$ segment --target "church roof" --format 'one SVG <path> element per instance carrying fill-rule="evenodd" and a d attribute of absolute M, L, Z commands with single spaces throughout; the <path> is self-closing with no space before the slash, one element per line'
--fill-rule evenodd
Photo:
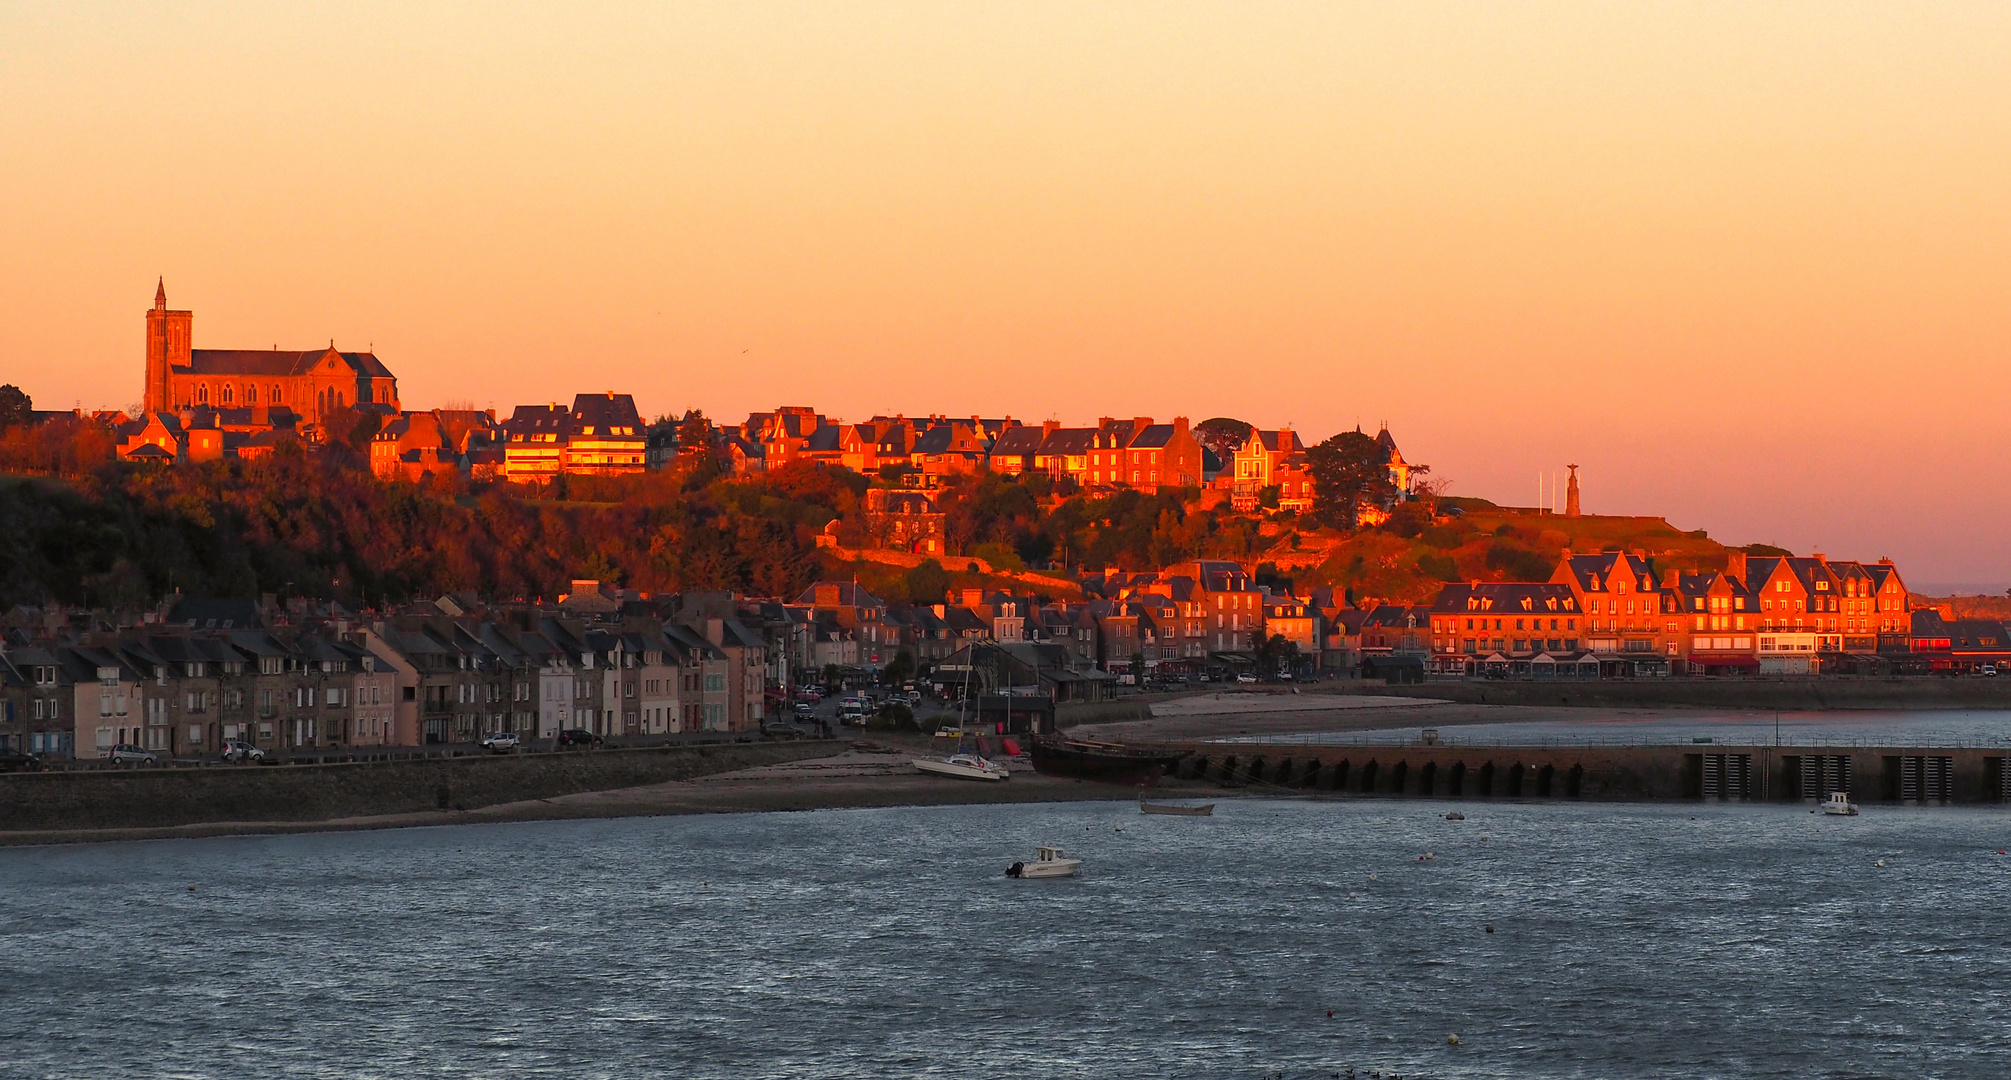
<path fill-rule="evenodd" d="M 359 375 L 372 378 L 395 378 L 388 369 L 372 352 L 337 352 L 331 349 L 303 351 L 192 349 L 189 371 L 201 375 L 304 376 L 332 353 Z"/>

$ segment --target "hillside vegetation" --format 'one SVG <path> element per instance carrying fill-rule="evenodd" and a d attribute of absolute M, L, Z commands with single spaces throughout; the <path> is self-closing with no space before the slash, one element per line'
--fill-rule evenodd
<path fill-rule="evenodd" d="M 792 597 L 819 577 L 859 581 L 884 599 L 939 602 L 947 588 L 1028 589 L 1009 577 L 969 573 L 957 556 L 974 556 L 1005 572 L 1035 568 L 1066 579 L 1101 571 L 1143 572 L 1196 558 L 1229 559 L 1254 567 L 1262 582 L 1306 590 L 1327 585 L 1354 602 L 1428 602 L 1445 580 L 1547 580 L 1563 549 L 1641 548 L 1661 570 L 1723 567 L 1725 550 L 1700 532 L 1679 532 L 1660 519 L 1538 516 L 1472 499 L 1446 500 L 1447 514 L 1410 502 L 1377 527 L 1344 532 L 1289 515 L 1266 517 L 1232 512 L 1217 493 L 1195 490 L 1083 495 L 1041 477 L 959 477 L 936 494 L 951 552 L 938 566 L 906 567 L 839 559 L 817 548 L 816 535 L 835 519 L 842 542 L 861 547 L 865 476 L 802 462 L 744 479 L 722 474 L 708 458 L 660 473 L 609 479 L 562 478 L 540 490 L 453 480 L 383 482 L 371 477 L 358 454 L 339 444 L 311 454 L 291 445 L 264 461 L 223 461 L 169 468 L 108 463 L 64 470 L 60 453 L 41 456 L 48 475 L 0 477 L 0 604 L 61 602 L 130 608 L 147 605 L 173 591 L 214 595 L 303 594 L 362 604 L 469 591 L 505 598 L 554 597 L 578 576 L 643 590 L 730 589 L 750 595 Z"/>

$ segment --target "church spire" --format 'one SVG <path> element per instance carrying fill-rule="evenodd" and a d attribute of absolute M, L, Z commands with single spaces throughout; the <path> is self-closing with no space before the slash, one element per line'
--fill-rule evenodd
<path fill-rule="evenodd" d="M 163 278 L 157 279 L 157 291 L 154 306 L 155 310 L 163 311 L 166 310 L 166 302 Z"/>

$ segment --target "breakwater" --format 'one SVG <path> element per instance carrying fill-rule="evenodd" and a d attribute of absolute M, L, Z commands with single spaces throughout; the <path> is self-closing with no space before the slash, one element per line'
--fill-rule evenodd
<path fill-rule="evenodd" d="M 832 754 L 831 744 L 812 741 L 635 748 L 289 765 L 0 774 L 0 831 L 144 828 L 231 821 L 292 822 L 434 810 L 472 809 L 499 803 L 661 783 L 756 766 Z"/>
<path fill-rule="evenodd" d="M 1360 693 L 1448 700 L 1464 704 L 1628 708 L 1669 706 L 1794 711 L 1897 709 L 2011 709 L 2011 679 L 1923 677 L 1856 678 L 1825 676 L 1714 679 L 1675 677 L 1657 679 L 1537 680 L 1433 679 L 1421 684 L 1397 685 L 1363 681 L 1318 684 L 1316 692 Z"/>
<path fill-rule="evenodd" d="M 1981 804 L 2011 802 L 2011 748 L 1677 745 L 1606 747 L 1317 746 L 1300 743 L 1166 743 L 1189 754 L 1175 771 L 1179 778 L 1289 792 L 1457 798 L 1632 800 L 1818 801 L 1831 791 L 1844 791 L 1859 803 L 1905 805 Z"/>

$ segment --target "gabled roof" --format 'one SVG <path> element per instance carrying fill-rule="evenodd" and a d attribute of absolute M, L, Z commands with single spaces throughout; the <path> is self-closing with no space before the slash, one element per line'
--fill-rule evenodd
<path fill-rule="evenodd" d="M 597 435 L 622 434 L 642 436 L 643 425 L 631 395 L 608 392 L 603 394 L 577 394 L 572 407 L 571 418 L 575 430 Z"/>
<path fill-rule="evenodd" d="M 1086 454 L 1091 448 L 1099 429 L 1093 428 L 1059 428 L 1047 434 L 1040 445 L 1038 453 L 1050 456 L 1065 456 Z"/>
<path fill-rule="evenodd" d="M 1646 562 L 1626 552 L 1608 551 L 1599 553 L 1574 553 L 1565 561 L 1574 577 L 1578 587 L 1585 591 L 1603 591 L 1617 570 L 1630 576 L 1636 591 L 1654 591 L 1656 586 Z"/>
<path fill-rule="evenodd" d="M 1040 452 L 1045 436 L 1043 430 L 1038 427 L 1021 425 L 1009 428 L 999 434 L 994 441 L 991 451 L 993 455 L 1030 455 Z"/>
<path fill-rule="evenodd" d="M 1265 452 L 1276 453 L 1293 453 L 1305 448 L 1295 432 L 1288 428 L 1268 431 L 1255 429 L 1244 445 L 1244 449 L 1248 449 L 1253 439 Z"/>
<path fill-rule="evenodd" d="M 1442 587 L 1430 610 L 1434 614 L 1481 614 L 1500 615 L 1577 614 L 1576 599 L 1570 586 L 1558 583 L 1451 583 Z"/>
<path fill-rule="evenodd" d="M 170 610 L 166 621 L 199 629 L 219 629 L 223 630 L 257 628 L 263 625 L 262 614 L 258 601 L 247 598 L 225 598 L 186 596 L 179 599 Z"/>
<path fill-rule="evenodd" d="M 570 432 L 571 412 L 555 404 L 547 405 L 516 405 L 511 417 L 501 425 L 508 438 L 514 441 L 533 434 L 552 434 L 563 438 Z"/>
<path fill-rule="evenodd" d="M 332 357 L 357 375 L 372 378 L 393 378 L 392 374 L 372 352 L 341 352 L 331 349 L 299 351 L 193 349 L 187 371 L 199 375 L 281 377 L 306 375 L 328 358 Z"/>

